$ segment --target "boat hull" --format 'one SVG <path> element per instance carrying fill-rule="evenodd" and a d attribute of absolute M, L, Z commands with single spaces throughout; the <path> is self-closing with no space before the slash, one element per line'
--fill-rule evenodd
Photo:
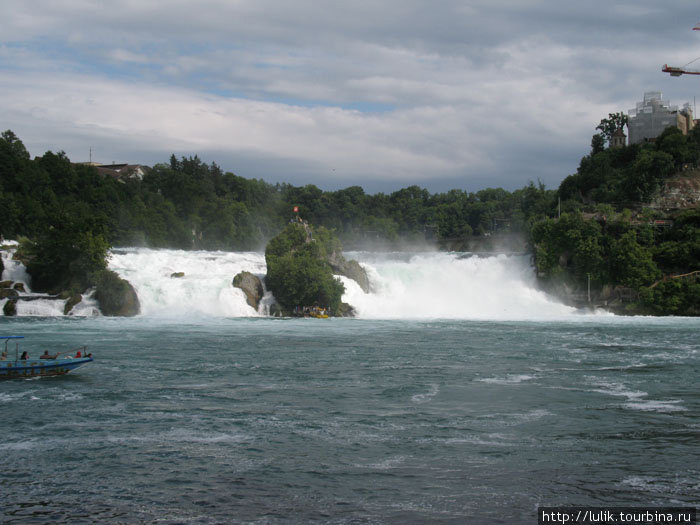
<path fill-rule="evenodd" d="M 66 374 L 72 370 L 81 366 L 86 363 L 93 361 L 92 357 L 84 358 L 62 359 L 34 359 L 15 361 L 0 361 L 0 379 L 42 377 L 62 375 Z"/>

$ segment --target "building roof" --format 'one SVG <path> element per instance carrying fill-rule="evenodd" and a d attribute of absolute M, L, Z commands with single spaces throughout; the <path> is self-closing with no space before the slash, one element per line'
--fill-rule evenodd
<path fill-rule="evenodd" d="M 108 176 L 120 180 L 131 178 L 143 178 L 145 171 L 145 166 L 137 164 L 129 164 L 125 163 L 123 164 L 99 165 L 96 166 L 98 173 L 104 176 Z"/>

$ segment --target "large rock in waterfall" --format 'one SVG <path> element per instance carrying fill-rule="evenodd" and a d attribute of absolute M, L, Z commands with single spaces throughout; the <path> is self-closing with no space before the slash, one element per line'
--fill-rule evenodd
<path fill-rule="evenodd" d="M 135 290 L 129 282 L 119 277 L 115 272 L 108 270 L 103 270 L 96 279 L 96 289 L 94 297 L 99 303 L 101 312 L 106 316 L 134 316 L 140 313 L 140 303 Z"/>
<path fill-rule="evenodd" d="M 330 230 L 322 227 L 315 228 L 297 218 L 279 234 L 268 242 L 265 253 L 267 268 L 265 283 L 267 287 L 273 294 L 279 306 L 278 310 L 285 315 L 302 315 L 316 307 L 333 316 L 353 316 L 353 309 L 340 301 L 345 289 L 343 283 L 334 276 L 338 274 L 353 278 L 365 291 L 369 291 L 369 283 L 364 269 L 355 261 L 348 263 L 342 255 L 342 247 L 339 241 Z"/>
<path fill-rule="evenodd" d="M 247 303 L 257 311 L 260 301 L 264 294 L 264 289 L 260 278 L 249 272 L 244 271 L 237 274 L 234 278 L 232 284 L 233 286 L 242 290 L 245 294 Z"/>
<path fill-rule="evenodd" d="M 328 257 L 328 261 L 334 273 L 347 277 L 357 282 L 361 289 L 366 293 L 370 293 L 370 283 L 365 269 L 355 260 L 346 260 L 342 254 L 334 251 Z"/>
<path fill-rule="evenodd" d="M 66 302 L 64 306 L 64 315 L 69 315 L 71 311 L 75 306 L 81 302 L 83 298 L 82 294 L 74 293 L 67 296 Z"/>
<path fill-rule="evenodd" d="M 5 316 L 15 316 L 17 313 L 16 304 L 17 306 L 17 298 L 9 298 L 3 307 L 3 312 Z"/>
<path fill-rule="evenodd" d="M 0 287 L 0 299 L 16 299 L 19 297 L 19 293 L 17 290 L 7 287 Z"/>

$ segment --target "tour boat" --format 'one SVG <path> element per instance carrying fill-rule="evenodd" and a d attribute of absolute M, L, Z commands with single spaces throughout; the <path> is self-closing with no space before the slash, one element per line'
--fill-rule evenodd
<path fill-rule="evenodd" d="M 327 312 L 324 308 L 317 307 L 313 307 L 310 311 L 309 315 L 314 318 L 328 318 L 329 316 Z"/>
<path fill-rule="evenodd" d="M 28 357 L 25 352 L 20 357 L 18 345 L 16 347 L 13 359 L 8 356 L 8 344 L 10 339 L 21 339 L 25 336 L 0 336 L 0 339 L 5 339 L 5 350 L 0 357 L 0 379 L 23 378 L 62 375 L 86 363 L 93 361 L 92 354 L 85 354 L 87 347 L 76 348 L 76 356 L 64 356 L 59 358 L 60 353 L 49 357 L 45 351 L 45 357 Z"/>

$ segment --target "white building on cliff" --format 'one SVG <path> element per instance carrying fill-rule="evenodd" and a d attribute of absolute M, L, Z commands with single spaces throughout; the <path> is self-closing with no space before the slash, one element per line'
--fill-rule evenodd
<path fill-rule="evenodd" d="M 676 106 L 671 106 L 668 101 L 664 100 L 661 91 L 644 92 L 644 100 L 637 103 L 636 108 L 629 110 L 628 128 L 629 132 L 629 144 L 653 141 L 669 126 L 677 126 L 685 135 L 694 128 L 693 112 L 688 102 L 680 109 Z"/>

